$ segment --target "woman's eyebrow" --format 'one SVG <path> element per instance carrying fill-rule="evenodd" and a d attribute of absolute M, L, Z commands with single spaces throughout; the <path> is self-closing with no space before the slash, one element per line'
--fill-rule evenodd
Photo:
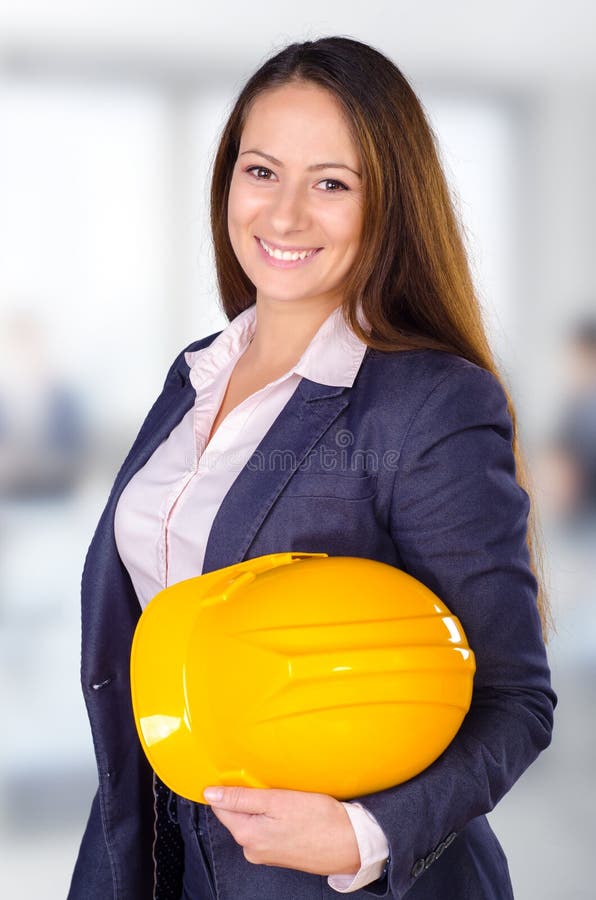
<path fill-rule="evenodd" d="M 307 167 L 307 171 L 316 171 L 328 168 L 339 168 L 348 170 L 360 178 L 361 174 L 345 164 L 332 162 L 327 162 L 316 164 Z M 283 163 L 274 157 L 257 149 L 251 149 L 243 151 L 238 155 L 244 155 L 250 153 L 262 156 L 269 161 L 278 166 L 283 167 Z"/>

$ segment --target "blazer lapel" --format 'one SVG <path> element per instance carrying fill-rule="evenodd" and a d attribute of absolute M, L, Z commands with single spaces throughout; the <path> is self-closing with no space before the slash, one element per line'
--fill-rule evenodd
<path fill-rule="evenodd" d="M 193 405 L 195 398 L 195 392 L 184 370 L 177 370 L 178 380 L 173 379 L 173 384 L 164 393 L 150 411 L 135 441 L 116 478 L 110 499 L 109 507 L 113 513 L 121 493 L 128 482 L 146 462 Z"/>
<path fill-rule="evenodd" d="M 179 424 L 193 404 L 195 399 L 195 392 L 190 382 L 172 400 L 165 410 L 160 410 L 161 415 L 153 421 L 145 439 L 135 442 L 118 476 L 115 487 L 116 500 L 132 477 L 141 469 L 159 446 L 167 437 L 175 426 Z"/>
<path fill-rule="evenodd" d="M 142 466 L 192 405 L 194 398 L 192 385 L 183 386 L 180 380 L 174 379 L 150 411 L 131 449 L 118 474 L 87 554 L 82 575 L 82 621 L 83 633 L 93 636 L 93 640 L 84 642 L 81 669 L 84 688 L 88 699 L 95 703 L 97 692 L 88 690 L 90 684 L 105 677 L 102 673 L 113 670 L 114 659 L 127 659 L 129 643 L 141 609 L 131 584 L 117 554 L 114 530 L 114 517 L 118 500 L 127 482 Z M 106 648 L 103 656 L 97 656 L 96 645 Z M 105 610 L 111 610 L 112 614 L 106 616 Z"/>
<path fill-rule="evenodd" d="M 325 385 L 302 378 L 292 396 L 228 491 L 215 517 L 209 536 L 204 558 L 203 573 L 234 564 L 243 560 L 259 528 L 278 496 L 307 455 L 349 402 L 349 388 Z"/>

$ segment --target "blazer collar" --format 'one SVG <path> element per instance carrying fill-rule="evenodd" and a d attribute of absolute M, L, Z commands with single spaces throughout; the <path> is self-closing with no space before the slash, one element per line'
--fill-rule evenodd
<path fill-rule="evenodd" d="M 351 388 L 318 383 L 303 377 L 284 408 L 235 480 L 231 490 L 226 494 L 213 522 L 205 552 L 203 572 L 207 572 L 243 561 L 259 528 L 278 496 L 307 455 L 350 401 Z M 118 499 L 127 482 L 140 469 L 193 405 L 195 392 L 190 380 L 188 363 L 182 353 L 168 375 L 163 394 L 150 412 L 116 479 L 110 500 L 110 512 L 113 517 Z M 212 340 L 211 336 L 190 347 L 204 346 Z M 370 348 L 366 348 L 362 363 L 366 361 Z M 279 465 L 280 455 L 284 460 L 284 466 Z"/>

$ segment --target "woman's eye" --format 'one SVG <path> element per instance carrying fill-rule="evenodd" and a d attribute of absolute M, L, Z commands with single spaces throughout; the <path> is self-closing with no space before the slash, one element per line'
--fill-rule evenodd
<path fill-rule="evenodd" d="M 341 182 L 336 180 L 330 179 L 324 179 L 320 184 L 326 185 L 325 192 L 336 192 L 339 190 L 348 190 L 347 186 Z"/>
<path fill-rule="evenodd" d="M 268 168 L 260 166 L 252 166 L 248 168 L 245 172 L 253 174 L 257 180 L 268 180 L 267 176 L 274 174 Z M 264 172 L 266 174 L 262 177 Z"/>

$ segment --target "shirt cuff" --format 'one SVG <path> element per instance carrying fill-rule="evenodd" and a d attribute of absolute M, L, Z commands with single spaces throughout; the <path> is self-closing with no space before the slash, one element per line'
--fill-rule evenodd
<path fill-rule="evenodd" d="M 383 831 L 372 814 L 360 804 L 355 802 L 342 803 L 347 812 L 355 832 L 361 859 L 361 867 L 356 873 L 348 874 L 335 874 L 328 877 L 328 883 L 331 888 L 340 893 L 346 893 L 355 891 L 380 878 L 383 873 L 389 854 L 389 845 Z"/>

